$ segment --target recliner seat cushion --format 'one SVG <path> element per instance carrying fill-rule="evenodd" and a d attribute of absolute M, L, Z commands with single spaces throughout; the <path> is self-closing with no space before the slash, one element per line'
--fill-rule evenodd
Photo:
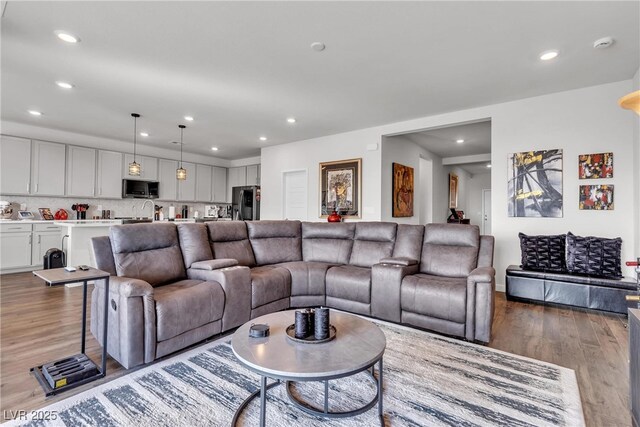
<path fill-rule="evenodd" d="M 216 221 L 206 223 L 208 231 L 210 244 L 215 259 L 224 258 L 236 259 L 241 266 L 254 267 L 256 263 L 252 248 L 248 238 L 247 228 L 244 221 Z"/>
<path fill-rule="evenodd" d="M 219 283 L 197 280 L 184 280 L 155 288 L 154 294 L 157 328 L 157 340 L 162 341 L 172 338 L 181 334 L 222 318 L 225 302 L 225 295 Z"/>
<path fill-rule="evenodd" d="M 248 232 L 248 236 L 250 241 L 257 265 L 264 265 L 298 261 L 302 261 L 301 232 L 301 225 L 300 221 L 253 221 L 246 223 Z"/>
<path fill-rule="evenodd" d="M 361 267 L 371 267 L 379 262 L 382 258 L 386 258 L 391 256 L 393 252 L 396 235 L 397 224 L 393 223 L 377 222 L 358 222 L 356 224 L 354 240 L 350 258 L 349 264 Z"/>
<path fill-rule="evenodd" d="M 417 274 L 404 277 L 401 288 L 401 304 L 402 310 L 463 324 L 466 320 L 466 306 L 467 284 L 466 278 L 460 278 L 446 277 L 423 274 Z"/>
<path fill-rule="evenodd" d="M 479 227 L 470 225 L 452 224 L 426 224 L 420 268 L 420 273 L 452 277 L 467 277 L 477 266 L 480 240 Z"/>
<path fill-rule="evenodd" d="M 261 306 L 281 299 L 290 297 L 291 293 L 291 276 L 288 270 L 284 268 L 275 266 L 263 266 L 251 268 L 252 293 L 251 308 L 254 309 Z"/>
<path fill-rule="evenodd" d="M 326 279 L 326 296 L 332 297 L 368 304 L 371 302 L 371 269 L 360 267 L 347 265 L 345 266 L 339 266 L 330 268 L 327 272 Z"/>
<path fill-rule="evenodd" d="M 331 263 L 332 264 L 348 264 L 351 254 L 355 229 L 355 223 L 318 223 L 302 222 L 302 253 L 304 261 Z"/>
<path fill-rule="evenodd" d="M 144 280 L 154 287 L 186 278 L 186 273 L 176 227 L 172 224 L 154 223 L 156 224 L 140 224 L 118 225 L 110 227 L 110 238 L 117 275 Z"/>

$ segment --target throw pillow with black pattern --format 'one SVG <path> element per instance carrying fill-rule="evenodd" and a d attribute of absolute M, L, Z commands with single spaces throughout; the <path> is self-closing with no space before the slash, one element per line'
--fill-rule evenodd
<path fill-rule="evenodd" d="M 621 265 L 621 252 L 622 238 L 616 238 L 612 239 L 606 238 L 601 238 L 590 236 L 584 237 L 575 235 L 569 232 L 566 238 L 566 252 L 567 270 L 571 273 L 598 277 L 602 277 L 616 279 L 622 278 Z"/>
<path fill-rule="evenodd" d="M 565 249 L 566 235 L 552 235 L 530 236 L 523 233 L 519 233 L 521 252 L 521 267 L 526 270 L 533 270 L 555 272 L 566 272 Z"/>

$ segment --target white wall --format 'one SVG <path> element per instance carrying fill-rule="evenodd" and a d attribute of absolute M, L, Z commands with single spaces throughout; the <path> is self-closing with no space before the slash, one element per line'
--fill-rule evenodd
<path fill-rule="evenodd" d="M 368 209 L 363 218 L 373 220 L 382 218 L 382 194 L 391 191 L 390 187 L 382 187 L 382 161 L 380 151 L 366 152 L 366 145 L 372 143 L 380 144 L 383 136 L 417 131 L 449 124 L 488 119 L 492 120 L 492 228 L 496 240 L 495 263 L 498 283 L 503 283 L 506 266 L 519 263 L 518 231 L 534 234 L 573 232 L 577 234 L 624 238 L 622 260 L 633 259 L 636 242 L 640 237 L 634 229 L 634 220 L 638 215 L 639 203 L 634 203 L 640 183 L 634 177 L 634 139 L 634 127 L 638 124 L 637 117 L 616 105 L 619 97 L 631 91 L 633 85 L 630 80 L 438 115 L 315 139 L 266 148 L 262 150 L 262 178 L 264 218 L 281 218 L 282 190 L 281 175 L 283 170 L 305 168 L 309 170 L 310 212 L 318 212 L 317 168 L 320 161 L 364 156 L 364 204 Z M 562 148 L 564 152 L 564 218 L 508 218 L 507 213 L 507 157 L 510 152 Z M 577 156 L 582 153 L 601 152 L 606 150 L 614 151 L 615 160 L 615 178 L 607 181 L 615 185 L 615 210 L 600 212 L 578 210 Z M 624 275 L 633 276 L 632 268 L 623 268 Z"/>
<path fill-rule="evenodd" d="M 308 174 L 308 221 L 326 221 L 319 217 L 319 162 L 358 158 L 362 158 L 362 220 L 381 220 L 381 212 L 381 134 L 374 128 L 281 145 L 266 147 L 261 150 L 261 219 L 283 219 L 283 172 L 295 170 L 306 170 Z M 371 151 L 366 147 L 370 144 L 375 144 L 375 149 Z"/>
<path fill-rule="evenodd" d="M 635 209 L 634 232 L 636 236 L 635 255 L 636 258 L 640 257 L 640 165 L 640 115 L 629 112 L 630 114 L 634 115 L 635 124 L 633 127 L 633 145 L 635 152 L 635 161 L 634 176 L 633 178 L 636 185 L 635 202 Z M 633 90 L 640 90 L 640 67 L 632 79 Z"/>

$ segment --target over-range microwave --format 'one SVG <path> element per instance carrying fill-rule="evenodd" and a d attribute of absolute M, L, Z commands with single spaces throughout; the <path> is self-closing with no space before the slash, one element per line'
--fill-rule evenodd
<path fill-rule="evenodd" d="M 148 181 L 140 180 L 122 179 L 122 198 L 138 198 L 155 199 L 159 197 L 159 183 L 156 181 Z"/>

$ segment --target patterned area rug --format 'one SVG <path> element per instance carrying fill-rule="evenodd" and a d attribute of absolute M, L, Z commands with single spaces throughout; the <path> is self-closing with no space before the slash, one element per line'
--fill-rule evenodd
<path fill-rule="evenodd" d="M 387 338 L 387 348 L 384 358 L 384 410 L 386 426 L 584 426 L 584 420 L 576 378 L 572 370 L 480 346 L 395 325 L 379 324 Z M 45 411 L 57 411 L 57 420 L 45 422 L 33 420 L 22 425 L 37 426 L 229 426 L 236 408 L 259 386 L 259 377 L 241 366 L 234 356 L 229 343 L 231 337 L 227 337 L 142 369 L 47 407 Z M 283 385 L 278 385 L 268 391 L 267 426 L 378 426 L 377 407 L 354 418 L 335 420 L 326 420 L 307 415 L 290 404 Z M 375 395 L 375 386 L 367 374 L 362 373 L 352 377 L 330 382 L 330 409 L 353 409 L 371 400 Z M 321 404 L 323 386 L 319 383 L 306 383 L 295 387 L 294 393 Z M 239 426 L 258 425 L 259 399 L 254 399 L 238 422 Z"/>

